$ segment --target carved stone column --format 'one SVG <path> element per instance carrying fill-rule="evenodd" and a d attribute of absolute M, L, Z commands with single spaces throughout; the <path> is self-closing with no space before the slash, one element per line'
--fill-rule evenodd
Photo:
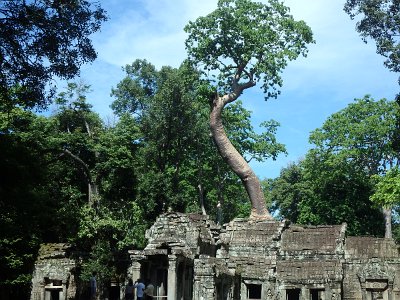
<path fill-rule="evenodd" d="M 367 297 L 366 284 L 365 280 L 360 280 L 361 289 L 362 299 L 363 300 L 367 300 Z"/>
<path fill-rule="evenodd" d="M 133 261 L 131 265 L 130 272 L 131 278 L 135 281 L 141 277 L 141 264 L 137 261 Z"/>
<path fill-rule="evenodd" d="M 177 296 L 176 289 L 176 269 L 177 259 L 176 255 L 168 255 L 169 264 L 168 267 L 168 275 L 167 294 L 167 300 L 176 300 L 176 294 Z"/>
<path fill-rule="evenodd" d="M 394 285 L 393 281 L 389 281 L 388 288 L 388 300 L 393 300 L 393 283 Z"/>
<path fill-rule="evenodd" d="M 140 278 L 141 278 L 141 261 L 142 261 L 146 258 L 140 250 L 129 250 L 128 252 L 130 257 L 131 263 L 131 264 L 127 271 L 127 276 L 131 278 L 134 281 Z"/>
<path fill-rule="evenodd" d="M 59 298 L 62 299 L 66 299 L 67 297 L 66 298 L 67 294 L 67 283 L 66 281 L 62 281 L 62 290 L 59 295 Z"/>
<path fill-rule="evenodd" d="M 300 296 L 300 300 L 307 300 L 311 297 L 309 296 L 310 294 L 310 289 L 307 288 L 303 286 L 301 289 Z"/>

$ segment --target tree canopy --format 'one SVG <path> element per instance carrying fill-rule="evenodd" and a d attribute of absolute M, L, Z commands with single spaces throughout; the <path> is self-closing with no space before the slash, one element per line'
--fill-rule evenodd
<path fill-rule="evenodd" d="M 356 28 L 365 42 L 370 38 L 375 41 L 378 53 L 386 58 L 385 65 L 388 69 L 394 72 L 400 72 L 400 42 L 399 38 L 400 32 L 400 6 L 397 0 L 347 0 L 344 9 L 352 19 L 359 17 Z"/>
<path fill-rule="evenodd" d="M 317 149 L 330 153 L 335 154 L 352 162 L 355 166 L 367 171 L 369 175 L 376 174 L 384 174 L 386 170 L 399 164 L 399 154 L 392 148 L 392 140 L 396 130 L 397 107 L 395 102 L 382 99 L 376 101 L 369 96 L 365 96 L 364 98 L 356 100 L 345 108 L 336 113 L 332 114 L 324 123 L 321 128 L 314 130 L 310 135 L 310 142 L 316 145 Z"/>
<path fill-rule="evenodd" d="M 212 136 L 220 154 L 226 162 L 238 176 L 244 185 L 252 206 L 250 218 L 272 218 L 266 207 L 265 200 L 259 180 L 242 155 L 233 145 L 226 134 L 222 120 L 222 112 L 225 106 L 237 100 L 243 92 L 261 82 L 266 98 L 275 97 L 280 93 L 278 89 L 282 84 L 281 71 L 286 67 L 287 62 L 307 53 L 306 44 L 313 42 L 311 29 L 302 21 L 295 21 L 289 13 L 289 9 L 280 2 L 275 0 L 271 0 L 266 4 L 258 3 L 247 0 L 219 0 L 217 10 L 186 25 L 185 30 L 189 35 L 186 41 L 186 46 L 190 61 L 196 66 L 202 69 L 204 75 L 214 77 L 214 86 L 215 92 L 209 95 L 212 105 L 210 116 L 210 125 Z M 283 149 L 272 146 L 270 156 L 275 157 Z"/>
<path fill-rule="evenodd" d="M 384 227 L 383 215 L 379 208 L 372 203 L 370 199 L 376 199 L 375 203 L 382 203 L 384 199 L 383 194 L 390 196 L 388 191 L 396 191 L 397 187 L 393 183 L 396 177 L 391 169 L 396 170 L 398 163 L 398 153 L 392 148 L 392 137 L 396 131 L 397 106 L 396 102 L 383 99 L 375 100 L 368 95 L 361 99 L 357 99 L 345 108 L 331 115 L 320 128 L 313 131 L 310 135 L 310 141 L 315 145 L 308 152 L 304 159 L 297 164 L 293 164 L 282 170 L 280 176 L 269 184 L 271 191 L 269 195 L 273 203 L 273 207 L 279 210 L 283 217 L 302 224 L 335 224 L 343 222 L 348 223 L 349 234 L 364 234 L 381 235 Z M 386 224 L 390 223 L 390 210 L 385 210 Z M 391 201 L 389 196 L 387 204 Z M 391 229 L 387 228 L 386 233 Z M 388 173 L 389 177 L 385 178 Z"/>
<path fill-rule="evenodd" d="M 140 137 L 137 141 L 140 148 L 136 167 L 139 171 L 138 184 L 140 201 L 149 208 L 150 214 L 159 213 L 169 208 L 180 211 L 204 211 L 213 216 L 217 216 L 217 203 L 225 210 L 223 221 L 229 220 L 241 210 L 243 189 L 237 186 L 237 178 L 221 160 L 210 137 L 209 120 L 210 107 L 208 98 L 210 87 L 208 83 L 201 79 L 201 74 L 186 61 L 178 69 L 165 66 L 158 70 L 150 63 L 144 60 L 138 60 L 125 67 L 126 75 L 112 92 L 116 99 L 112 106 L 118 115 L 130 114 L 140 130 Z M 244 109 L 241 102 L 236 102 L 225 111 L 223 117 L 227 124 L 227 131 L 234 144 L 249 160 L 254 159 L 262 161 L 269 157 L 274 152 L 274 148 L 284 150 L 284 146 L 276 142 L 275 135 L 278 123 L 272 120 L 263 123 L 264 132 L 257 134 L 250 122 L 250 112 Z"/>
<path fill-rule="evenodd" d="M 271 0 L 266 4 L 245 0 L 219 0 L 217 9 L 208 15 L 186 25 L 185 31 L 189 33 L 186 45 L 190 59 L 209 74 L 215 77 L 222 93 L 228 93 L 235 92 L 237 88 L 241 86 L 241 92 L 245 88 L 253 86 L 256 82 L 261 81 L 266 98 L 275 97 L 279 94 L 278 87 L 282 86 L 282 79 L 280 73 L 287 65 L 288 61 L 296 59 L 300 55 L 307 55 L 307 44 L 313 42 L 311 29 L 302 21 L 295 21 L 289 13 L 289 8 L 283 5 L 280 1 Z"/>
<path fill-rule="evenodd" d="M 35 1 L 12 0 L 8 1 L 0 1 L 0 110 L 9 110 L 14 106 L 20 106 L 26 108 L 46 108 L 54 94 L 53 76 L 57 76 L 63 79 L 70 79 L 79 73 L 79 69 L 82 64 L 93 61 L 97 56 L 89 37 L 93 33 L 98 31 L 102 22 L 107 19 L 105 11 L 97 4 L 90 1 L 83 0 L 49 1 L 41 0 Z"/>

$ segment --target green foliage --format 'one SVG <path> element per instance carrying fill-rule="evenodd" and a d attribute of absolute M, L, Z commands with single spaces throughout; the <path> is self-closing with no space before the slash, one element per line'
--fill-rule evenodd
<path fill-rule="evenodd" d="M 394 72 L 400 72 L 400 57 L 399 53 L 400 49 L 400 45 L 398 37 L 400 33 L 400 7 L 398 1 L 394 0 L 347 0 L 344 9 L 347 12 L 353 20 L 356 16 L 361 16 L 357 23 L 356 28 L 365 42 L 370 38 L 375 41 L 378 53 L 386 58 L 385 65 L 388 69 Z"/>
<path fill-rule="evenodd" d="M 268 201 L 272 204 L 271 211 L 279 214 L 280 217 L 287 219 L 295 223 L 298 222 L 300 212 L 299 209 L 299 205 L 305 200 L 313 197 L 313 193 L 311 187 L 305 179 L 304 176 L 304 171 L 301 165 L 293 163 L 282 169 L 279 176 L 275 180 L 265 181 L 264 182 L 269 192 L 266 193 Z"/>
<path fill-rule="evenodd" d="M 101 23 L 107 19 L 105 12 L 98 4 L 87 1 L 68 0 L 64 1 L 18 1 L 0 1 L 0 58 L 0 110 L 6 111 L 15 106 L 30 108 L 46 108 L 49 103 L 54 92 L 54 87 L 46 90 L 51 84 L 54 75 L 64 79 L 70 79 L 79 73 L 80 66 L 84 63 L 93 61 L 96 57 L 96 53 L 89 38 L 91 34 L 98 31 Z"/>
<path fill-rule="evenodd" d="M 42 154 L 40 146 L 42 140 L 41 135 L 43 131 L 39 131 L 35 122 L 42 122 L 33 114 L 16 108 L 7 113 L 0 113 L 0 151 L 2 155 L 0 162 L 0 208 L 1 212 L 0 217 L 0 287 L 4 293 L 8 293 L 17 299 L 18 297 L 25 298 L 29 289 L 33 265 L 35 258 L 35 253 L 38 249 L 39 245 L 46 237 L 48 230 L 54 223 L 52 216 L 55 212 L 55 202 L 48 198 L 48 192 L 41 187 L 47 175 L 43 167 L 46 163 L 46 159 Z M 15 286 L 19 287 L 15 295 Z"/>
<path fill-rule="evenodd" d="M 330 116 L 324 123 L 322 127 L 313 131 L 310 136 L 310 141 L 316 145 L 309 151 L 303 161 L 298 164 L 291 165 L 281 171 L 280 176 L 269 184 L 270 190 L 268 196 L 273 203 L 273 208 L 280 214 L 281 218 L 287 218 L 294 222 L 305 224 L 339 224 L 345 221 L 348 225 L 348 233 L 354 235 L 382 235 L 384 230 L 383 216 L 379 208 L 370 201 L 371 195 L 375 202 L 385 201 L 384 193 L 388 193 L 389 186 L 395 190 L 394 171 L 387 171 L 398 164 L 398 153 L 392 148 L 392 138 L 396 131 L 396 124 L 397 110 L 396 103 L 383 99 L 376 101 L 367 95 L 362 99 L 357 99 L 342 110 Z M 379 184 L 375 187 L 376 181 L 372 178 L 379 178 Z M 385 173 L 390 174 L 385 182 Z M 376 187 L 376 196 L 372 196 Z"/>
<path fill-rule="evenodd" d="M 282 170 L 280 176 L 272 181 L 269 186 L 270 190 L 267 196 L 272 202 L 272 207 L 281 219 L 288 219 L 294 223 L 315 225 L 347 223 L 349 235 L 384 235 L 383 217 L 380 209 L 372 205 L 369 199 L 373 189 L 373 185 L 367 174 L 360 172 L 350 163 L 336 159 L 328 158 L 315 151 L 310 150 L 305 159 L 297 164 L 292 164 Z"/>
<path fill-rule="evenodd" d="M 277 0 L 270 0 L 267 5 L 247 0 L 220 0 L 215 11 L 204 17 L 199 17 L 196 21 L 190 22 L 184 29 L 189 35 L 186 44 L 190 59 L 196 64 L 202 67 L 208 75 L 215 74 L 219 87 L 224 94 L 232 90 L 232 82 L 261 81 L 266 97 L 275 97 L 279 94 L 278 87 L 282 87 L 282 79 L 279 73 L 287 66 L 287 61 L 296 59 L 300 54 L 307 55 L 306 44 L 313 42 L 312 33 L 309 27 L 302 21 L 295 21 L 289 13 L 289 9 Z"/>
<path fill-rule="evenodd" d="M 310 136 L 310 142 L 316 145 L 317 149 L 323 150 L 328 153 L 337 154 L 331 158 L 338 158 L 352 161 L 355 166 L 367 170 L 369 174 L 373 174 L 384 173 L 386 169 L 397 164 L 398 158 L 398 153 L 392 149 L 392 139 L 396 129 L 397 106 L 395 102 L 382 99 L 377 101 L 366 95 L 364 98 L 356 100 L 344 109 L 330 116 L 324 123 L 322 127 L 312 132 Z"/>
<path fill-rule="evenodd" d="M 379 236 L 383 235 L 384 229 L 383 216 L 379 208 L 374 207 L 369 199 L 373 189 L 373 185 L 368 174 L 355 166 L 354 162 L 339 158 L 333 154 L 322 154 L 317 151 L 311 150 L 307 155 L 304 161 L 304 176 L 312 192 L 311 197 L 307 197 L 300 205 L 300 211 L 298 221 L 303 224 L 339 224 L 346 222 L 348 226 L 348 234 L 353 235 L 372 235 Z"/>
<path fill-rule="evenodd" d="M 226 221 L 236 216 L 248 201 L 244 190 L 237 178 L 221 160 L 210 136 L 209 122 L 210 100 L 215 94 L 215 89 L 201 78 L 201 74 L 185 62 L 177 69 L 163 66 L 159 71 L 146 60 L 138 60 L 124 68 L 128 75 L 117 86 L 112 92 L 116 99 L 112 105 L 117 115 L 124 116 L 128 113 L 131 117 L 132 127 L 137 126 L 139 133 L 136 139 L 138 149 L 134 164 L 137 171 L 137 201 L 143 208 L 145 214 L 144 218 L 150 222 L 161 212 L 169 209 L 185 212 L 199 212 L 202 197 L 207 213 L 218 219 L 217 203 L 221 203 L 224 212 L 222 218 Z M 229 137 L 248 160 L 255 159 L 261 161 L 269 157 L 276 157 L 277 153 L 284 149 L 283 145 L 276 142 L 275 134 L 278 124 L 272 120 L 265 124 L 266 131 L 260 135 L 255 132 L 250 122 L 250 112 L 244 109 L 240 101 L 227 107 L 223 115 Z"/>
<path fill-rule="evenodd" d="M 254 159 L 260 162 L 265 160 L 271 157 L 275 160 L 279 154 L 286 153 L 286 149 L 284 145 L 277 142 L 275 134 L 280 124 L 274 120 L 265 121 L 260 124 L 260 126 L 263 130 L 260 135 L 255 132 L 250 120 L 251 116 L 251 111 L 246 110 L 243 106 L 242 101 L 239 100 L 226 107 L 222 116 L 224 124 L 230 140 L 237 150 L 245 157 L 248 162 Z"/>
<path fill-rule="evenodd" d="M 133 118 L 125 114 L 114 127 L 105 127 L 97 114 L 93 113 L 90 106 L 85 100 L 89 87 L 81 84 L 69 83 L 65 92 L 61 93 L 57 100 L 59 110 L 53 116 L 43 117 L 15 108 L 6 113 L 0 113 L 0 149 L 5 158 L 0 163 L 0 207 L 5 213 L 0 216 L 0 272 L 0 286 L 5 290 L 13 290 L 13 286 L 17 284 L 21 286 L 21 291 L 28 292 L 35 256 L 40 243 L 47 242 L 71 242 L 88 251 L 93 251 L 92 256 L 85 262 L 83 273 L 95 270 L 94 265 L 111 266 L 122 250 L 132 246 L 144 247 L 144 232 L 148 225 L 144 218 L 143 207 L 136 202 L 136 178 L 135 163 L 138 139 L 138 128 Z M 102 280 L 108 280 L 111 273 L 123 271 L 114 270 L 102 274 Z M 89 183 L 93 189 L 90 198 L 88 189 Z M 88 201 L 92 197 L 93 202 Z"/>
<path fill-rule="evenodd" d="M 400 204 L 400 172 L 398 167 L 389 170 L 384 176 L 374 175 L 373 178 L 376 182 L 375 187 L 375 191 L 370 197 L 372 201 L 376 204 L 380 206 L 387 207 L 391 207 Z"/>

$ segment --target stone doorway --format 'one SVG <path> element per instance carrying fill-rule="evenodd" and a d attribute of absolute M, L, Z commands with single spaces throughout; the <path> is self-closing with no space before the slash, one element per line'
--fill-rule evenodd
<path fill-rule="evenodd" d="M 301 289 L 295 288 L 297 289 L 290 289 L 286 290 L 286 300 L 300 300 L 300 297 Z"/>
<path fill-rule="evenodd" d="M 248 284 L 246 285 L 247 289 L 247 299 L 250 300 L 258 300 L 262 299 L 262 285 L 260 284 Z"/>
<path fill-rule="evenodd" d="M 310 298 L 308 299 L 313 300 L 321 300 L 325 299 L 324 294 L 324 289 L 317 289 L 313 288 L 315 289 L 310 289 Z"/>
<path fill-rule="evenodd" d="M 45 299 L 43 300 L 61 300 L 62 298 L 62 289 L 45 289 Z"/>

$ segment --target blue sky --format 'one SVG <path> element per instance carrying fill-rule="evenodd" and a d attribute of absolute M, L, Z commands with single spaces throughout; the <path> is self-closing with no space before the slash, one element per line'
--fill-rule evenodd
<path fill-rule="evenodd" d="M 323 124 L 327 117 L 345 107 L 356 98 L 369 94 L 376 99 L 384 98 L 392 99 L 399 89 L 397 82 L 399 76 L 390 72 L 383 66 L 383 58 L 376 53 L 374 42 L 364 44 L 355 29 L 355 24 L 343 10 L 344 0 L 284 0 L 285 4 L 291 8 L 292 15 L 298 20 L 302 19 L 312 28 L 316 44 L 310 45 L 308 56 L 289 63 L 283 74 L 284 81 L 281 95 L 276 99 L 265 101 L 259 87 L 255 87 L 243 95 L 242 99 L 247 109 L 253 112 L 252 118 L 255 128 L 264 120 L 274 119 L 281 124 L 277 136 L 279 141 L 287 146 L 288 156 L 280 155 L 276 161 L 269 160 L 263 163 L 252 163 L 253 168 L 260 178 L 273 178 L 278 176 L 281 168 L 302 158 L 310 147 L 308 143 L 309 133 Z M 102 0 L 100 5 L 108 11 L 109 19 L 103 26 L 101 31 L 92 36 L 93 42 L 98 54 L 98 59 L 93 63 L 82 68 L 81 79 L 86 83 L 91 85 L 93 91 L 88 97 L 94 108 L 106 121 L 113 121 L 112 111 L 109 106 L 113 100 L 110 96 L 110 92 L 124 76 L 121 67 L 132 62 L 136 59 L 146 59 L 158 67 L 169 65 L 176 67 L 186 58 L 186 52 L 184 46 L 186 35 L 183 30 L 188 21 L 207 14 L 216 8 L 217 0 Z"/>

